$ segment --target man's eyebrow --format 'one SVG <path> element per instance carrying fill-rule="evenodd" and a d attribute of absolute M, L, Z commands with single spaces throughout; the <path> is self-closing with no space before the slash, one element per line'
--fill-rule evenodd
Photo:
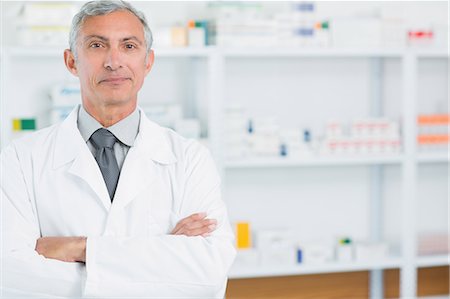
<path fill-rule="evenodd" d="M 109 39 L 105 37 L 98 35 L 89 35 L 85 37 L 84 40 L 85 42 L 91 39 L 99 39 L 105 42 L 109 41 Z"/>
<path fill-rule="evenodd" d="M 142 45 L 142 41 L 138 38 L 135 36 L 129 36 L 131 37 L 126 37 L 121 40 L 124 42 L 128 41 L 133 40 L 140 44 L 141 45 Z"/>
<path fill-rule="evenodd" d="M 109 42 L 109 39 L 103 36 L 97 35 L 93 34 L 95 35 L 89 35 L 84 38 L 84 40 L 85 42 L 91 39 L 98 39 L 105 42 Z M 135 36 L 130 36 L 121 39 L 121 42 L 124 42 L 132 40 L 136 42 L 141 45 L 142 45 L 142 41 L 138 38 Z"/>

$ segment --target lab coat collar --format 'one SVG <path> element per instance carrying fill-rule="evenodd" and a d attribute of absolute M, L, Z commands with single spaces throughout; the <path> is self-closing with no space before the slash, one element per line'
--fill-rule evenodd
<path fill-rule="evenodd" d="M 143 110 L 139 108 L 141 113 L 140 122 L 140 130 L 135 142 L 135 146 L 139 146 L 144 156 L 142 158 L 148 158 L 160 164 L 172 164 L 178 162 L 170 145 L 169 140 L 164 128 L 149 120 L 146 116 Z M 83 148 L 87 147 L 77 127 L 77 121 L 79 106 L 77 106 L 61 124 L 57 134 L 53 167 L 57 168 L 75 159 Z"/>

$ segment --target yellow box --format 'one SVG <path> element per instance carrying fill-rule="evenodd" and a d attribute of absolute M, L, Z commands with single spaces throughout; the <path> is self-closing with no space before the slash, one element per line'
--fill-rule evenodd
<path fill-rule="evenodd" d="M 19 119 L 13 119 L 13 131 L 20 131 L 21 129 L 21 120 Z"/>
<path fill-rule="evenodd" d="M 251 248 L 251 237 L 250 224 L 247 222 L 240 222 L 236 223 L 236 232 L 237 248 L 240 249 L 246 249 Z"/>

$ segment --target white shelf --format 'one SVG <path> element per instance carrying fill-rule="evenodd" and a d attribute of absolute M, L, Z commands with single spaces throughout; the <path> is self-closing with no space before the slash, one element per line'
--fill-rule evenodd
<path fill-rule="evenodd" d="M 401 164 L 404 158 L 402 155 L 390 155 L 368 156 L 339 156 L 317 156 L 309 158 L 297 159 L 286 157 L 251 158 L 236 160 L 232 160 L 224 162 L 224 167 L 227 169 L 250 168 L 288 167 L 317 166 L 346 166 L 392 164 Z"/>
<path fill-rule="evenodd" d="M 211 46 L 207 46 L 209 47 L 201 47 L 193 48 L 195 47 L 189 48 L 191 47 L 177 48 L 157 48 L 153 49 L 156 57 L 207 57 L 213 53 L 215 52 L 215 47 Z"/>
<path fill-rule="evenodd" d="M 233 265 L 229 273 L 229 278 L 232 279 L 250 278 L 267 277 L 286 276 L 299 275 L 316 274 L 346 272 L 365 271 L 380 269 L 391 269 L 400 268 L 402 265 L 402 258 L 389 258 L 380 261 L 362 262 L 339 263 L 309 264 L 286 266 L 262 266 L 246 267 L 239 265 Z M 429 267 L 446 266 L 450 265 L 450 255 L 434 255 L 432 256 L 424 256 L 418 257 L 416 263 L 417 267 Z"/>
<path fill-rule="evenodd" d="M 416 263 L 418 267 L 430 267 L 445 266 L 449 266 L 450 264 L 450 256 L 449 254 L 445 255 L 446 254 L 442 255 L 437 255 L 423 256 L 419 256 Z"/>
<path fill-rule="evenodd" d="M 419 153 L 417 159 L 419 163 L 447 163 L 450 161 L 450 157 L 448 152 L 438 152 L 434 153 Z"/>
<path fill-rule="evenodd" d="M 69 48 L 64 46 L 44 47 L 34 47 L 36 46 L 30 47 L 19 46 L 17 47 L 4 47 L 4 53 L 12 57 L 63 57 L 64 49 Z"/>
<path fill-rule="evenodd" d="M 225 57 L 231 57 L 357 57 L 400 57 L 407 53 L 411 53 L 419 57 L 444 58 L 449 56 L 447 49 L 425 48 L 360 48 L 313 48 L 291 47 L 257 47 L 249 48 L 231 47 L 220 49 Z"/>
<path fill-rule="evenodd" d="M 449 58 L 449 50 L 444 48 L 421 48 L 423 49 L 417 48 L 413 48 L 409 50 L 419 57 L 424 58 Z"/>
<path fill-rule="evenodd" d="M 311 274 L 332 273 L 344 272 L 367 271 L 378 269 L 393 269 L 401 267 L 401 258 L 389 258 L 380 261 L 362 262 L 336 263 L 309 264 L 286 266 L 270 266 L 246 267 L 235 265 L 231 268 L 228 278 L 232 279 L 265 277 L 301 275 Z"/>
<path fill-rule="evenodd" d="M 222 48 L 223 55 L 227 57 L 400 57 L 405 53 L 405 49 L 396 48 L 394 49 L 384 49 L 362 48 L 357 49 L 353 48 L 313 48 L 291 47 L 287 48 L 273 47 L 257 48 L 259 47 L 249 48 L 238 48 L 240 47 L 233 48 Z"/>
<path fill-rule="evenodd" d="M 448 58 L 449 54 L 447 49 L 440 49 L 426 48 L 420 49 L 398 48 L 381 48 L 377 49 L 371 48 L 313 48 L 291 47 L 227 47 L 208 46 L 204 47 L 182 47 L 176 48 L 166 47 L 153 49 L 156 56 L 165 57 L 207 57 L 213 53 L 217 53 L 227 57 L 243 57 L 248 58 L 252 57 L 256 58 L 261 57 L 344 57 L 350 58 L 379 57 L 390 57 L 399 58 L 408 53 L 425 58 Z M 56 57 L 61 55 L 68 46 L 63 45 L 50 47 L 28 46 L 12 46 L 4 48 L 5 52 L 12 56 L 43 57 Z"/>
<path fill-rule="evenodd" d="M 64 46 L 46 47 L 28 47 L 18 46 L 16 47 L 5 47 L 4 52 L 6 54 L 13 57 L 62 57 L 65 48 L 69 48 Z M 154 49 L 156 57 L 207 57 L 214 52 L 215 47 L 203 47 L 193 48 L 185 47 L 183 48 L 158 48 Z"/>

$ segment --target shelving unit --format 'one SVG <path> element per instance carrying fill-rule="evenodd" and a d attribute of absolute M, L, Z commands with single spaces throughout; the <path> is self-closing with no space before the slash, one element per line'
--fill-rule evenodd
<path fill-rule="evenodd" d="M 362 48 L 358 49 L 352 48 L 341 48 L 337 49 L 327 48 L 274 48 L 268 47 L 256 48 L 241 48 L 237 47 L 229 48 L 223 48 L 215 46 L 208 46 L 206 47 L 191 47 L 169 48 L 154 48 L 155 56 L 160 57 L 197 57 L 201 56 L 205 57 L 217 54 L 224 58 L 241 57 L 251 58 L 270 57 L 297 57 L 301 58 L 316 57 L 323 57 L 336 58 L 341 57 L 354 58 L 359 57 L 368 58 L 372 57 L 379 58 L 384 58 L 393 57 L 400 58 L 408 53 L 418 58 L 449 58 L 449 53 L 442 49 L 428 49 L 394 48 L 388 49 L 382 48 L 378 49 L 370 48 Z M 3 48 L 3 55 L 8 56 L 37 57 L 62 57 L 64 47 L 32 47 L 12 46 Z"/>
<path fill-rule="evenodd" d="M 229 275 L 230 279 L 283 276 L 298 275 L 331 273 L 344 272 L 367 271 L 378 270 L 397 269 L 402 267 L 402 259 L 398 257 L 392 257 L 385 259 L 376 261 L 364 262 L 338 263 L 338 262 L 318 264 L 314 264 L 293 266 L 279 266 L 275 265 L 271 266 L 245 267 L 234 267 Z M 444 266 L 450 265 L 450 255 L 433 255 L 431 256 L 421 256 L 417 258 L 416 263 L 417 268 Z"/>
<path fill-rule="evenodd" d="M 355 263 L 348 265 L 339 264 L 325 265 L 304 265 L 296 267 L 258 267 L 243 269 L 236 266 L 231 273 L 230 278 L 241 278 L 306 274 L 330 272 L 360 271 L 361 270 L 372 271 L 371 280 L 371 298 L 381 298 L 383 293 L 382 288 L 382 274 L 380 270 L 394 268 L 401 268 L 401 298 L 410 298 L 415 296 L 417 285 L 417 267 L 448 265 L 448 256 L 416 257 L 416 232 L 414 231 L 416 215 L 416 198 L 417 168 L 419 163 L 449 163 L 448 154 L 442 153 L 417 154 L 416 144 L 417 86 L 417 63 L 420 58 L 441 58 L 448 59 L 448 53 L 442 50 L 392 49 L 385 50 L 367 49 L 341 49 L 337 50 L 319 49 L 294 50 L 290 49 L 226 49 L 222 52 L 225 59 L 244 58 L 252 59 L 273 58 L 281 58 L 285 59 L 296 58 L 362 58 L 373 59 L 372 69 L 374 76 L 371 81 L 374 89 L 372 97 L 373 114 L 378 117 L 381 112 L 379 106 L 382 94 L 376 89 L 380 87 L 379 70 L 380 59 L 389 58 L 400 59 L 403 84 L 401 91 L 402 95 L 403 129 L 403 142 L 404 150 L 402 154 L 394 156 L 352 157 L 328 157 L 314 156 L 310 158 L 299 159 L 283 158 L 246 158 L 241 160 L 225 161 L 222 167 L 228 171 L 268 168 L 286 168 L 326 166 L 369 166 L 371 171 L 371 218 L 370 223 L 372 241 L 380 241 L 380 231 L 376 228 L 381 226 L 380 188 L 382 172 L 382 167 L 386 165 L 395 165 L 401 167 L 402 180 L 402 199 L 401 206 L 402 216 L 401 241 L 402 253 L 401 257 L 371 264 Z"/>
<path fill-rule="evenodd" d="M 289 266 L 262 266 L 251 268 L 241 268 L 237 267 L 233 268 L 229 275 L 229 278 L 234 279 L 264 277 L 299 275 L 314 274 L 332 273 L 345 272 L 366 271 L 401 268 L 401 258 L 390 258 L 384 260 L 365 262 L 337 263 L 339 262 L 307 265 Z"/>
<path fill-rule="evenodd" d="M 283 157 L 259 158 L 251 158 L 247 159 L 226 161 L 223 166 L 227 169 L 250 168 L 259 168 L 282 167 L 292 167 L 315 166 L 347 166 L 370 165 L 386 165 L 388 164 L 399 165 L 403 162 L 403 155 L 390 155 L 368 156 L 337 156 L 315 156 L 308 158 L 303 158 L 303 159 Z"/>
<path fill-rule="evenodd" d="M 442 50 L 382 49 L 296 49 L 289 48 L 267 49 L 230 48 L 208 47 L 204 48 L 154 49 L 156 58 L 168 59 L 177 58 L 195 59 L 200 58 L 206 59 L 207 73 L 208 120 L 207 127 L 209 143 L 225 182 L 228 171 L 235 171 L 266 168 L 277 169 L 292 169 L 304 167 L 369 167 L 372 192 L 370 196 L 371 214 L 370 233 L 372 240 L 379 240 L 381 232 L 374 227 L 380 224 L 381 213 L 379 188 L 382 166 L 395 166 L 401 168 L 402 199 L 401 206 L 402 213 L 401 256 L 380 261 L 363 263 L 337 263 L 318 265 L 306 265 L 287 267 L 270 267 L 244 268 L 236 266 L 231 269 L 230 278 L 241 278 L 358 271 L 376 271 L 372 282 L 372 298 L 380 297 L 382 278 L 380 270 L 399 268 L 401 272 L 401 298 L 413 298 L 416 293 L 417 268 L 444 265 L 449 265 L 449 256 L 417 257 L 415 252 L 416 244 L 416 233 L 413 229 L 417 213 L 416 198 L 417 169 L 419 164 L 434 163 L 449 163 L 449 153 L 417 153 L 416 145 L 417 85 L 417 64 L 419 59 L 424 58 L 448 59 L 448 53 Z M 355 58 L 374 59 L 374 74 L 371 82 L 376 88 L 380 82 L 376 68 L 379 59 L 392 58 L 400 60 L 403 84 L 402 88 L 403 136 L 403 153 L 396 155 L 362 156 L 316 156 L 295 159 L 278 157 L 268 158 L 253 158 L 229 161 L 224 159 L 223 147 L 224 92 L 227 88 L 225 78 L 228 59 L 262 59 L 267 57 L 275 59 L 310 58 Z M 2 71 L 2 97 L 5 98 L 12 95 L 8 81 L 15 79 L 8 76 L 13 64 L 22 59 L 60 59 L 62 64 L 62 49 L 21 47 L 5 47 L 1 57 Z M 10 139 L 9 127 L 2 125 L 1 132 L 1 142 L 3 148 Z M 375 108 L 381 95 L 375 91 L 372 101 Z M 2 111 L 3 119 L 8 119 L 12 116 L 6 111 Z M 381 112 L 374 108 L 372 112 L 375 116 Z M 11 57 L 17 61 L 10 61 Z"/>

